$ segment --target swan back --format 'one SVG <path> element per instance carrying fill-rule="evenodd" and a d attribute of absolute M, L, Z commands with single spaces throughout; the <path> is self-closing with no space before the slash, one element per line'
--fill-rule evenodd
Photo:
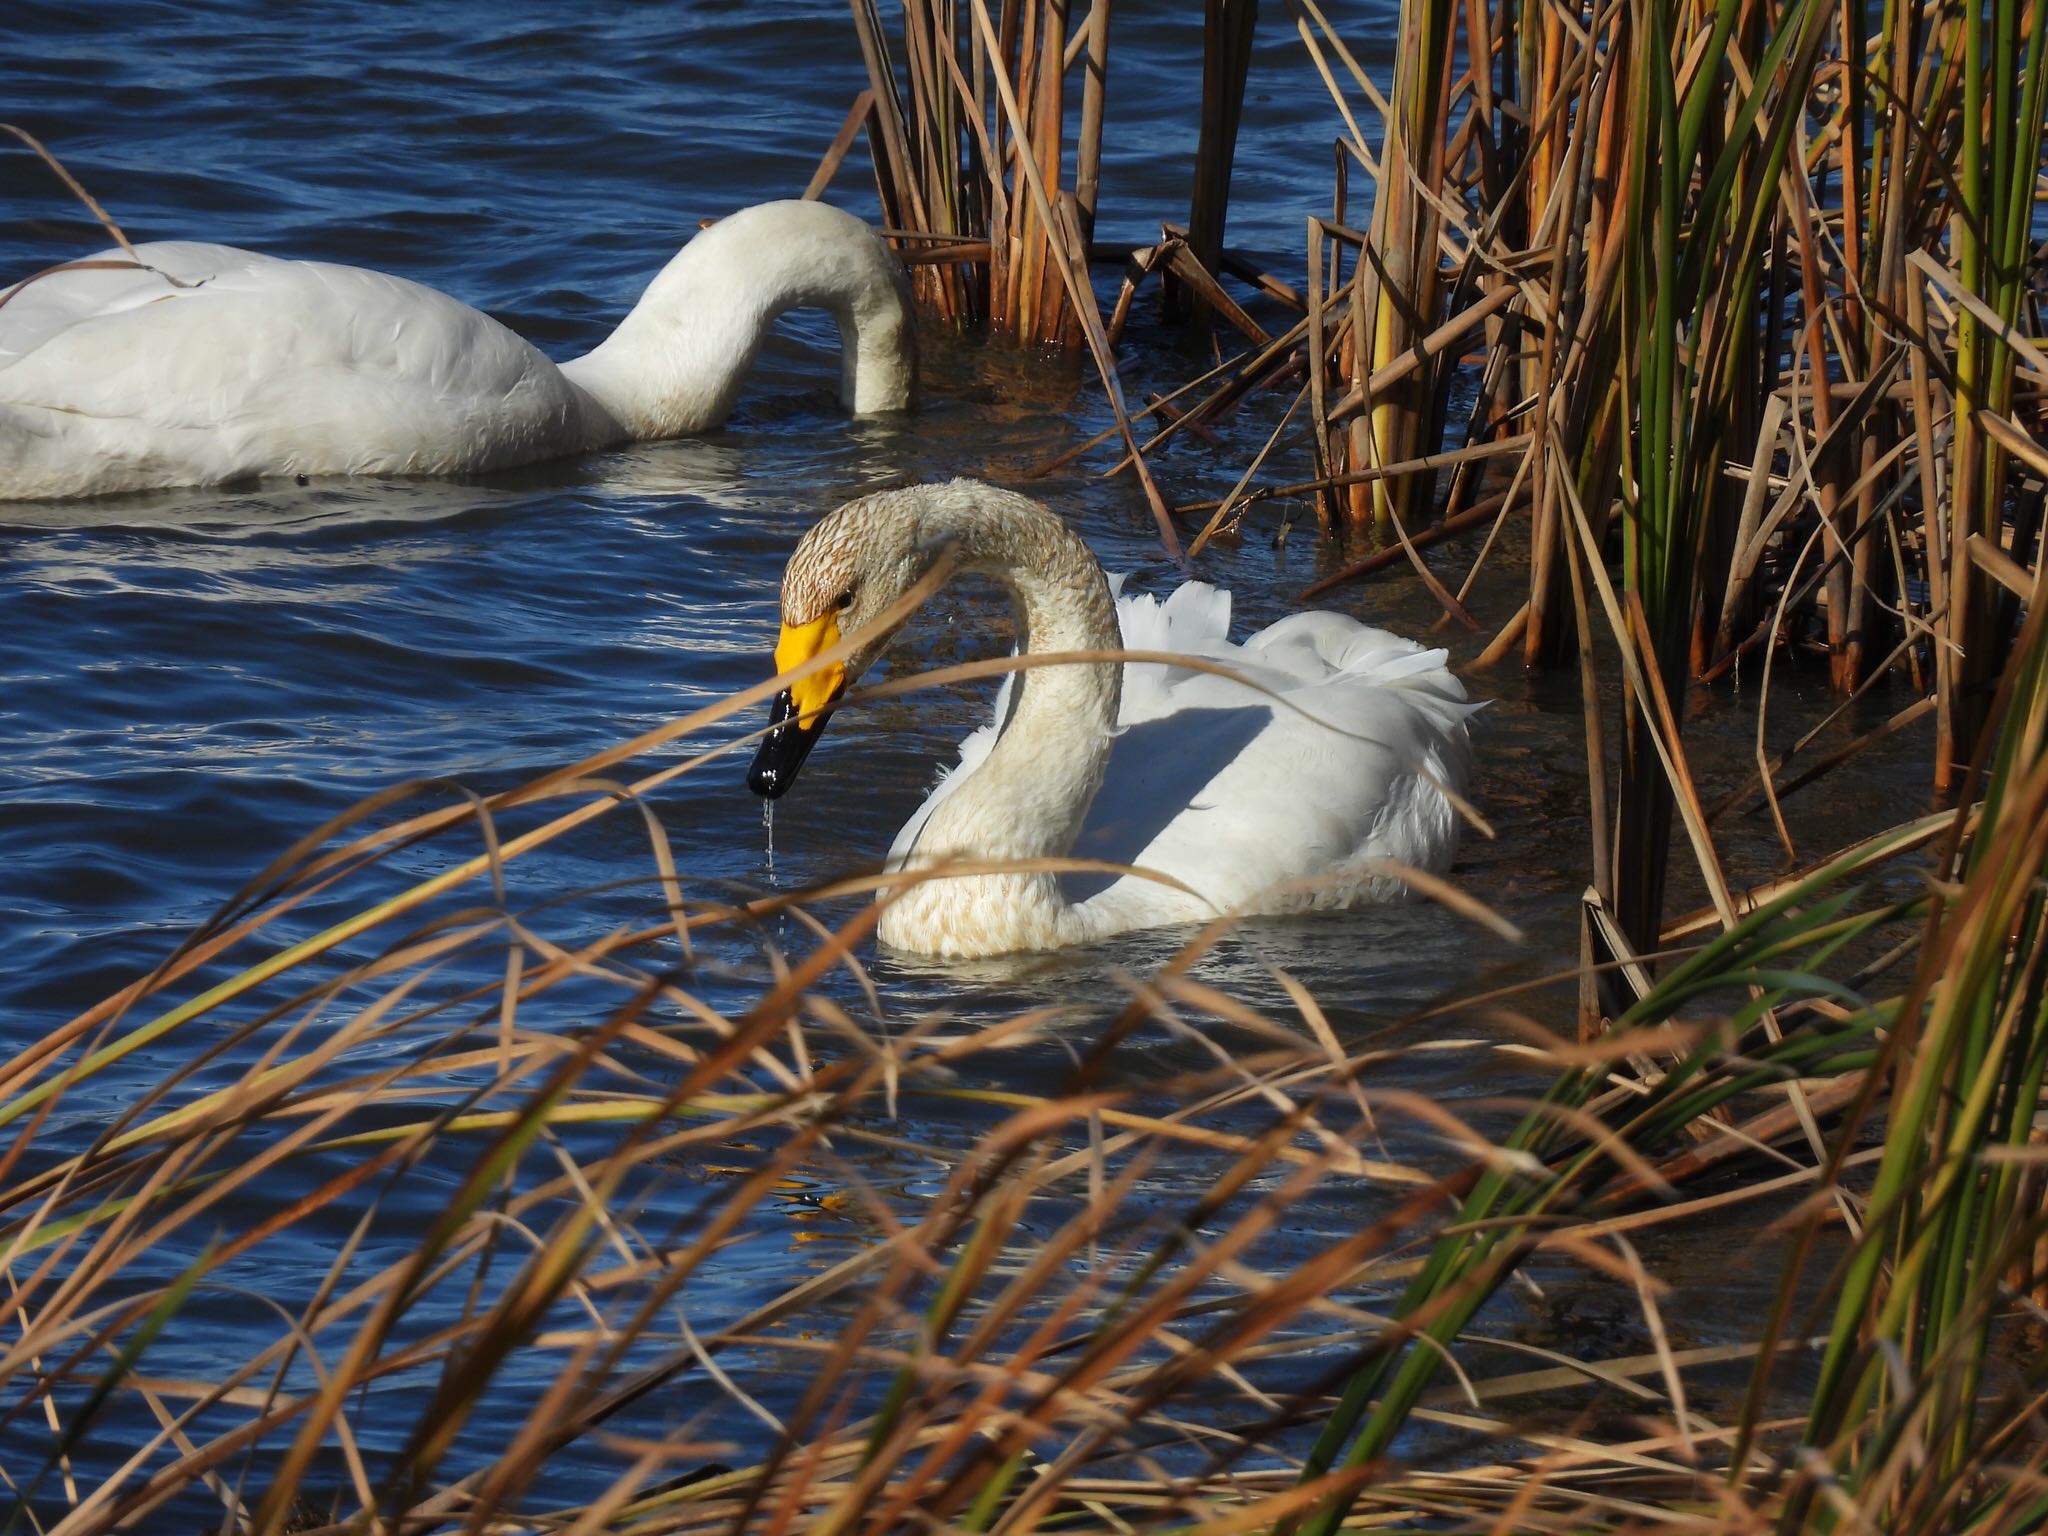
<path fill-rule="evenodd" d="M 96 316 L 113 316 L 230 274 L 241 276 L 281 263 L 279 259 L 220 245 L 182 241 L 153 243 L 137 249 L 138 261 L 120 249 L 99 252 L 39 273 L 9 289 L 0 308 L 0 369 L 18 360 L 73 325 Z"/>
<path fill-rule="evenodd" d="M 199 242 L 155 242 L 136 247 L 143 271 L 117 250 L 90 259 L 109 268 L 74 268 L 31 281 L 0 312 L 0 496 L 62 497 L 289 474 L 442 474 L 525 462 L 554 445 L 584 441 L 587 405 L 543 354 L 495 320 L 433 289 L 384 273 L 326 263 L 286 260 Z"/>
<path fill-rule="evenodd" d="M 1445 790 L 1462 796 L 1470 773 L 1469 703 L 1443 652 L 1329 612 L 1292 614 L 1236 646 L 1218 630 L 1228 619 L 1221 595 L 1194 582 L 1148 612 L 1147 598 L 1122 600 L 1127 646 L 1178 650 L 1227 669 L 1231 675 L 1156 666 L 1154 686 L 1129 685 L 1119 737 L 1074 853 L 1168 874 L 1194 894 L 1134 878 L 1068 882 L 1080 923 L 1093 933 L 1204 919 L 1220 912 L 1268 914 L 1403 898 L 1407 892 L 1383 861 L 1442 873 L 1456 855 L 1460 820 Z"/>
<path fill-rule="evenodd" d="M 362 268 L 282 259 L 199 242 L 150 242 L 129 255 L 111 250 L 19 284 L 0 306 L 0 499 L 70 497 L 288 475 L 463 473 L 502 468 L 625 442 L 707 430 L 725 418 L 774 315 L 803 304 L 832 311 L 842 332 L 842 393 L 853 410 L 886 410 L 909 404 L 915 372 L 914 326 L 906 279 L 883 240 L 857 218 L 819 203 L 779 203 L 740 211 L 703 233 L 664 269 L 613 337 L 588 356 L 560 367 L 493 318 L 419 283 Z"/>

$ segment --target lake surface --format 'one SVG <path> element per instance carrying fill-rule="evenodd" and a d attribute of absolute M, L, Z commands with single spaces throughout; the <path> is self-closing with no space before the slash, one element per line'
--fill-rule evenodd
<path fill-rule="evenodd" d="M 781 564 L 810 521 L 865 488 L 954 475 L 1013 477 L 1108 423 L 1092 371 L 1079 363 L 928 333 L 921 410 L 902 419 L 850 422 L 837 409 L 831 327 L 807 315 L 784 321 L 728 427 L 710 435 L 459 483 L 336 482 L 0 510 L 0 1028 L 9 1055 L 148 969 L 292 841 L 370 793 L 407 779 L 443 779 L 489 793 L 597 751 L 769 675 Z M 135 240 L 186 236 L 382 268 L 446 289 L 565 358 L 595 344 L 700 220 L 801 190 L 864 79 L 845 7 L 823 1 L 573 8 L 517 0 L 312 7 L 115 0 L 86 7 L 17 3 L 0 29 L 0 101 L 66 161 Z M 1499 838 L 1469 838 L 1455 877 L 1528 933 L 1517 951 L 1424 904 L 1248 925 L 1201 965 L 1202 980 L 1283 1011 L 1282 970 L 1310 989 L 1346 1039 L 1418 1043 L 1444 1026 L 1400 1022 L 1441 995 L 1570 969 L 1588 844 L 1577 682 L 1504 670 L 1468 679 L 1484 698 L 1475 797 Z M 842 713 L 767 831 L 738 756 L 716 761 L 658 794 L 652 806 L 698 887 L 752 893 L 818 880 L 877 858 L 993 693 L 988 683 Z M 1199 13 L 1158 3 L 1117 7 L 1100 239 L 1142 242 L 1184 212 L 1199 90 Z M 950 968 L 864 955 L 896 1016 L 953 1008 L 970 1022 L 1045 1002 L 1074 1004 L 1079 1021 L 1006 1058 L 1001 1086 L 1049 1090 L 1132 975 L 1156 969 L 1184 936 L 1169 933 L 998 967 Z M 1289 25 L 1269 6 L 1246 115 L 1230 238 L 1299 278 L 1305 213 L 1328 207 L 1333 112 Z M 1031 485 L 1142 591 L 1174 584 L 1142 497 L 1103 449 Z M 1346 553 L 1319 545 L 1306 510 L 1283 543 L 1270 505 L 1202 559 L 1198 574 L 1236 590 L 1239 633 L 1292 611 L 1295 593 Z M 105 244 L 64 191 L 23 154 L 8 155 L 0 275 L 8 279 Z M 820 1260 L 796 1227 L 767 1224 L 690 1290 L 700 1329 L 738 1315 Z M 1625 1296 L 1564 1272 L 1544 1296 L 1504 1298 L 1495 1326 L 1553 1342 L 1606 1329 L 1617 1352 L 1643 1336 Z M 1673 1332 L 1709 1344 L 1747 1330 L 1776 1272 L 1731 1278 L 1732 1237 L 1658 1251 L 1674 1273 L 1712 1275 Z M 603 832 L 523 860 L 517 887 L 529 899 L 645 873 L 645 837 L 619 816 Z M 1804 826 L 1814 852 L 1875 825 L 1922 794 L 1910 757 L 1851 769 Z M 1178 499 L 1222 495 L 1278 419 L 1280 399 L 1254 402 L 1216 448 L 1188 443 L 1161 457 L 1160 481 Z M 1489 635 L 1448 628 L 1413 576 L 1393 569 L 1327 603 L 1474 657 Z M 103 1076 L 40 1150 L 77 1151 L 104 1117 L 197 1046 L 173 1035 Z M 980 591 L 938 602 L 904 647 L 908 664 L 992 655 L 1004 631 Z M 1205 344 L 1164 329 L 1142 303 L 1126 349 L 1131 393 L 1172 387 L 1205 367 Z M 225 1303 L 181 1316 L 153 1361 L 163 1375 L 233 1356 L 244 1320 Z M 1730 785 L 1752 759 L 1753 718 L 1727 707 L 1703 711 L 1694 736 L 1709 785 Z M 317 1283 L 347 1224 L 242 1276 L 289 1305 Z M 1394 1084 L 1451 1103 L 1501 1086 L 1450 1054 L 1406 1059 Z M 1356 1225 L 1361 1208 L 1338 1188 L 1307 1200 L 1271 1263 Z M 1162 1078 L 1205 1060 L 1199 1031 L 1139 1036 L 1119 1071 Z M 1357 4 L 1333 10 L 1366 65 L 1386 78 L 1392 13 Z M 1160 1209 L 1185 1205 L 1213 1174 L 1189 1158 L 1154 1169 L 1142 1194 Z M 983 1123 L 922 1106 L 894 1129 L 924 1145 L 964 1145 Z M 704 987 L 717 1006 L 743 1010 L 763 973 L 737 949 Z M 1775 870 L 1767 825 L 1734 822 L 1727 850 L 1740 879 Z M 48 1450 L 38 1414 L 0 1428 L 0 1460 L 17 1475 Z M 447 1183 L 416 1179 L 386 1196 L 396 1229 L 430 1220 Z M 523 1406 L 515 1392 L 482 1410 L 452 1461 L 484 1453 Z M 944 1178 L 874 1154 L 864 1174 L 909 1198 Z M 873 218 L 874 194 L 858 150 L 828 195 Z M 1496 628 L 1520 600 L 1506 565 L 1472 608 Z M 562 1468 L 553 1503 L 598 1490 L 617 1467 Z M 749 1387 L 775 1408 L 797 1388 L 761 1361 Z M 1524 1002 L 1551 1029 L 1571 1028 L 1566 994 Z M 1451 544 L 1429 557 L 1455 584 L 1475 547 Z M 582 921 L 601 927 L 640 898 L 598 896 Z M 161 1282 L 191 1255 L 169 1251 L 134 1272 Z M 760 722 L 751 715 L 715 725 L 699 743 L 730 740 Z M 1307 459 L 1298 441 L 1272 475 L 1298 479 Z M 868 1238 L 848 1227 L 824 1246 L 836 1255 Z M 1459 1037 L 1500 1038 L 1485 1021 L 1460 1020 Z"/>

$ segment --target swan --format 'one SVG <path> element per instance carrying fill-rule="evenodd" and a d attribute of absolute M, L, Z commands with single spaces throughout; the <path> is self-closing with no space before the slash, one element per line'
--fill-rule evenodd
<path fill-rule="evenodd" d="M 1459 819 L 1448 791 L 1461 793 L 1471 769 L 1465 692 L 1437 651 L 1328 611 L 1292 614 L 1237 645 L 1229 642 L 1230 594 L 1190 581 L 1164 600 L 1117 595 L 1087 547 L 1052 511 L 1025 496 L 968 480 L 874 493 L 838 508 L 805 534 L 784 571 L 776 668 L 786 673 L 871 625 L 951 548 L 959 571 L 989 575 L 1009 591 L 1025 654 L 1125 649 L 1173 652 L 1206 659 L 1258 684 L 1159 663 L 1070 663 L 1011 672 L 990 725 L 977 731 L 890 848 L 888 871 L 925 870 L 958 860 L 1007 861 L 1074 855 L 1154 870 L 1174 881 L 1014 872 L 935 876 L 896 891 L 879 916 L 879 938 L 897 950 L 958 959 L 1064 947 L 1139 928 L 1401 898 L 1406 890 L 1379 860 L 1441 873 L 1456 854 Z M 883 652 L 893 634 L 884 631 L 780 693 L 748 779 L 754 792 L 772 799 L 789 789 L 839 696 Z"/>
<path fill-rule="evenodd" d="M 611 336 L 589 354 L 559 365 L 491 317 L 422 284 L 363 268 L 278 258 L 215 244 L 172 241 L 107 252 L 35 277 L 0 295 L 0 499 L 57 499 L 295 475 L 440 475 L 498 469 L 620 444 L 706 431 L 724 420 L 772 319 L 790 308 L 820 306 L 837 318 L 842 342 L 842 402 L 857 414 L 905 408 L 913 392 L 915 345 L 908 281 L 883 239 L 854 215 L 815 201 L 779 201 L 746 208 L 701 231 L 665 266 Z"/>

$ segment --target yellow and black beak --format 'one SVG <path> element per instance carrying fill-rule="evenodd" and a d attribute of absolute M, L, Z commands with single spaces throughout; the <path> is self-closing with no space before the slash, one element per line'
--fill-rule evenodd
<path fill-rule="evenodd" d="M 749 787 L 763 798 L 777 798 L 792 786 L 802 765 L 829 719 L 831 708 L 845 685 L 845 667 L 835 662 L 796 683 L 776 696 L 771 715 L 771 728 L 763 740 L 748 776 Z M 840 636 L 835 614 L 830 611 L 809 624 L 795 626 L 784 623 L 774 657 L 778 672 L 787 672 L 838 643 Z"/>

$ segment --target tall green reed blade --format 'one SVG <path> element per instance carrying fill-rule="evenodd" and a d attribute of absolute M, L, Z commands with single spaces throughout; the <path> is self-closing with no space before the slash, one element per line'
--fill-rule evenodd
<path fill-rule="evenodd" d="M 1991 692 L 1999 673 L 2000 635 L 2013 621 L 2014 604 L 1970 553 L 1973 534 L 1999 547 L 2013 488 L 2008 454 L 1978 425 L 1977 412 L 2010 413 L 2014 400 L 2015 355 L 2008 335 L 2020 318 L 2027 254 L 2036 211 L 2044 104 L 2048 104 L 2041 11 L 2018 0 L 1990 0 L 1953 12 L 1949 48 L 1960 42 L 1962 72 L 1951 247 L 1954 274 L 1964 290 L 1983 299 L 1997 319 L 1994 325 L 1968 305 L 1958 313 L 1954 335 L 1955 419 L 1950 458 L 1952 499 L 1948 548 L 1949 634 L 1960 649 L 1951 669 L 1952 688 L 1936 762 L 1936 783 L 1945 787 L 1956 783 L 1986 728 Z M 2020 36 L 2028 12 L 2032 19 L 2021 56 Z"/>
<path fill-rule="evenodd" d="M 1664 0 L 1636 0 L 1633 13 L 1644 44 L 1637 93 L 1637 121 L 1656 126 L 1631 145 L 1628 208 L 1638 240 L 1627 264 L 1626 329 L 1635 364 L 1637 436 L 1622 483 L 1624 580 L 1641 599 L 1656 667 L 1671 698 L 1682 697 L 1689 634 L 1700 597 L 1703 535 L 1716 497 L 1745 334 L 1753 328 L 1763 243 L 1818 58 L 1828 12 L 1814 0 L 1791 0 L 1760 57 L 1747 66 L 1750 88 L 1736 95 L 1729 45 L 1742 9 L 1739 0 L 1719 0 L 1704 38 L 1684 30 L 1691 8 Z M 1647 700 L 1632 698 L 1627 704 L 1613 882 L 1618 919 L 1638 951 L 1656 948 L 1669 847 L 1673 792 L 1649 739 L 1657 727 Z M 1725 111 L 1718 154 L 1708 153 L 1707 129 L 1713 111 Z M 1699 60 L 1681 96 L 1675 60 Z"/>
<path fill-rule="evenodd" d="M 2000 1154 L 2022 1150 L 2032 1137 L 2048 1064 L 2048 804 L 2048 624 L 2036 602 L 2000 683 L 1991 719 L 2002 723 L 1961 885 L 1934 907 L 1917 974 L 1886 1055 L 1894 1081 L 1882 1161 L 1869 1199 L 1867 1224 L 1849 1259 L 1804 1437 L 1867 1519 L 1889 1523 L 1911 1499 L 1913 1478 L 1955 1479 L 1973 1464 L 1985 1424 L 1979 1396 L 1989 1345 L 2001 1313 L 2013 1232 L 2028 1226 L 2027 1182 Z M 1805 1481 L 1788 1497 L 1779 1529 L 1833 1529 L 1842 1518 L 1841 1503 Z M 1909 1435 L 1925 1443 L 1925 1462 L 1897 1454 Z"/>
<path fill-rule="evenodd" d="M 1731 993 L 1746 1000 L 1729 1027 L 1707 1032 L 1616 1121 L 1590 1137 L 1582 1113 L 1609 1077 L 1605 1065 L 1563 1072 L 1492 1158 L 1395 1309 L 1396 1327 L 1350 1381 L 1303 1467 L 1303 1481 L 1368 1464 L 1388 1453 L 1462 1330 L 1546 1231 L 1601 1189 L 1628 1161 L 1681 1135 L 1686 1127 L 1764 1076 L 1782 1078 L 1856 1071 L 1870 1061 L 1870 1038 L 1890 1017 L 1821 976 L 1820 967 L 1839 950 L 1897 916 L 1895 907 L 1853 913 L 1854 891 L 1842 888 L 1892 845 L 1886 839 L 1832 862 L 1737 922 L 1671 970 L 1617 1025 L 1622 1030 L 1664 1023 L 1687 1003 L 1712 994 Z M 1847 1002 L 1846 1018 L 1787 1031 L 1782 1039 L 1747 1053 L 1731 1050 L 1733 1035 L 1762 1010 L 1799 998 L 1825 996 Z M 1332 1536 L 1344 1519 L 1347 1500 L 1332 1500 L 1300 1526 L 1300 1536 Z"/>

